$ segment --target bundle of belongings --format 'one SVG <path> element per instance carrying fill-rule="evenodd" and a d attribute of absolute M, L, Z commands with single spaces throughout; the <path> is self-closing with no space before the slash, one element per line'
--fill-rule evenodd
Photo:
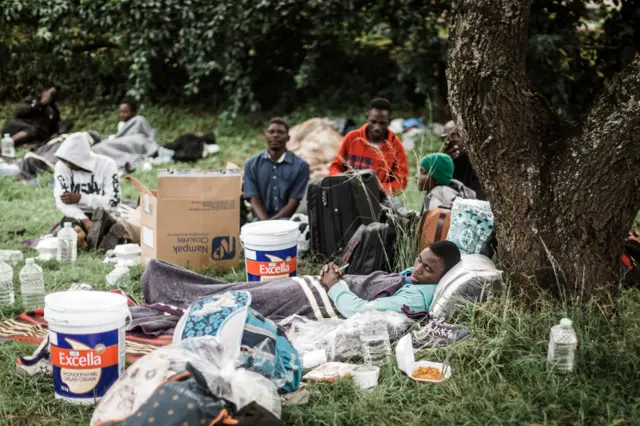
<path fill-rule="evenodd" d="M 173 344 L 155 351 L 139 360 L 111 387 L 94 412 L 91 424 L 138 424 L 139 417 L 162 419 L 162 424 L 181 425 L 192 419 L 207 419 L 206 424 L 261 424 L 257 423 L 216 423 L 212 421 L 226 418 L 238 420 L 256 412 L 274 421 L 280 417 L 281 405 L 278 391 L 291 392 L 298 388 L 302 374 L 302 366 L 297 353 L 286 338 L 284 331 L 251 308 L 251 294 L 244 291 L 231 291 L 200 299 L 184 310 L 174 306 L 155 304 L 146 307 L 180 319 L 173 332 Z M 169 416 L 157 417 L 161 412 L 156 410 L 161 402 L 165 415 L 170 408 L 174 413 Z M 140 313 L 132 309 L 134 320 L 133 329 L 140 325 L 135 319 Z"/>
<path fill-rule="evenodd" d="M 342 137 L 339 132 L 335 129 L 333 124 L 328 118 L 314 118 L 297 125 L 289 130 L 290 139 L 287 145 L 287 149 L 299 156 L 310 165 L 310 179 L 320 179 L 328 175 L 330 165 L 339 149 L 342 142 Z"/>

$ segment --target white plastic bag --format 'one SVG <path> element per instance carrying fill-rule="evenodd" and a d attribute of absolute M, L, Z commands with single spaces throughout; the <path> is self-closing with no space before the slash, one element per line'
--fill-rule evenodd
<path fill-rule="evenodd" d="M 216 337 L 206 336 L 183 340 L 185 341 L 158 349 L 140 359 L 130 367 L 109 390 L 102 399 L 93 413 L 91 424 L 117 419 L 121 419 L 131 415 L 143 404 L 147 401 L 158 387 L 170 377 L 185 370 L 188 363 L 198 370 L 206 379 L 208 385 L 213 394 L 231 401 L 240 409 L 253 401 L 280 417 L 281 405 L 276 386 L 270 381 L 259 374 L 242 369 L 236 369 L 234 365 L 235 359 L 229 359 L 223 347 Z"/>

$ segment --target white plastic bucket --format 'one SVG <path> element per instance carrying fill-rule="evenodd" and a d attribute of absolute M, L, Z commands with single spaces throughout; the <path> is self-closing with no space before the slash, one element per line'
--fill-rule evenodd
<path fill-rule="evenodd" d="M 126 297 L 114 293 L 95 291 L 65 291 L 50 294 L 45 297 L 44 315 L 49 327 L 50 348 L 53 367 L 55 397 L 77 404 L 91 404 L 97 402 L 124 372 L 125 366 L 125 326 L 130 315 Z"/>
<path fill-rule="evenodd" d="M 247 281 L 266 281 L 280 278 L 296 276 L 297 260 L 297 244 L 299 233 L 298 223 L 286 220 L 272 220 L 252 223 L 244 225 L 241 229 L 240 238 L 244 247 L 247 276 Z"/>

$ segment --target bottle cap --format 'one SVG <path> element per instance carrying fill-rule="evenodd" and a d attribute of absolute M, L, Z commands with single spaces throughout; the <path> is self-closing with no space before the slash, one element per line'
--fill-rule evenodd
<path fill-rule="evenodd" d="M 568 318 L 562 318 L 560 321 L 560 325 L 564 328 L 571 328 L 572 326 L 572 320 Z"/>
<path fill-rule="evenodd" d="M 5 133 L 4 135 L 5 139 L 6 137 L 10 137 L 10 134 L 9 133 Z"/>

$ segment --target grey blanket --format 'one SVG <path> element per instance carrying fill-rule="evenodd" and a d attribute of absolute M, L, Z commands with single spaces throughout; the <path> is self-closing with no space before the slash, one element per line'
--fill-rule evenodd
<path fill-rule="evenodd" d="M 276 321 L 295 314 L 312 319 L 333 318 L 342 318 L 328 296 L 326 290 L 315 275 L 280 279 L 267 282 L 228 283 L 198 274 L 160 260 L 151 260 L 141 280 L 141 285 L 146 305 L 161 303 L 184 309 L 200 298 L 234 290 L 248 291 L 252 298 L 251 306 L 266 317 Z M 348 275 L 344 277 L 352 291 L 364 300 L 373 300 L 379 297 L 390 296 L 404 284 L 403 278 L 396 274 L 376 272 L 368 276 Z M 132 327 L 141 329 L 148 334 L 158 334 L 166 331 L 171 322 L 177 323 L 179 316 L 153 308 L 139 306 L 131 308 L 133 319 Z"/>
<path fill-rule="evenodd" d="M 96 153 L 109 157 L 115 160 L 119 168 L 124 168 L 127 163 L 133 168 L 140 164 L 148 157 L 156 152 L 158 148 L 155 138 L 154 131 L 143 116 L 137 115 L 126 122 L 122 129 L 115 134 L 114 137 L 103 141 L 95 145 L 92 150 Z"/>

